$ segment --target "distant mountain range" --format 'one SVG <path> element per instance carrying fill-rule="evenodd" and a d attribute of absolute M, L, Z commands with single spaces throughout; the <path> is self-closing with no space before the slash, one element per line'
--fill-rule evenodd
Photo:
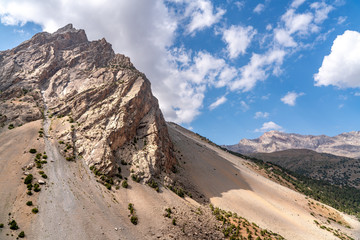
<path fill-rule="evenodd" d="M 291 133 L 287 133 L 276 131 L 270 131 L 265 133 L 260 137 L 256 139 L 242 139 L 238 144 L 225 146 L 227 149 L 244 154 L 255 153 L 267 153 L 281 151 L 291 149 L 309 149 L 321 153 L 325 153 L 352 158 L 360 158 L 360 131 L 354 131 L 337 135 L 338 136 L 331 137 L 324 135 L 315 136 L 313 135 L 303 135 Z"/>

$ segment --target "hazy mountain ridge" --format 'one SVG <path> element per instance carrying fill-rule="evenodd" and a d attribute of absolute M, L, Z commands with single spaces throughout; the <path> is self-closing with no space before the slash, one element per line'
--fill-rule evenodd
<path fill-rule="evenodd" d="M 270 131 L 255 139 L 242 139 L 238 144 L 230 145 L 226 145 L 225 147 L 230 150 L 244 154 L 253 153 L 267 153 L 292 149 L 308 149 L 322 153 L 327 153 L 339 156 L 343 156 L 351 158 L 360 158 L 360 131 L 354 131 L 337 135 L 338 136 L 331 137 L 324 135 L 315 136 L 313 135 L 303 135 L 291 133 L 287 133 L 276 131 Z"/>

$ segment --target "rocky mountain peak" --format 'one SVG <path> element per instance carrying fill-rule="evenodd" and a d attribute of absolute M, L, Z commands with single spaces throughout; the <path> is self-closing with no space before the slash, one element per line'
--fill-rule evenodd
<path fill-rule="evenodd" d="M 255 139 L 242 139 L 238 144 L 225 146 L 229 149 L 243 154 L 254 153 L 268 153 L 292 149 L 308 149 L 319 152 L 354 158 L 360 158 L 360 132 L 355 131 L 341 134 L 331 137 L 324 135 L 320 135 L 316 136 L 312 135 L 303 135 L 291 133 L 287 133 L 276 131 L 270 131 Z"/>
<path fill-rule="evenodd" d="M 72 147 L 63 153 L 68 159 L 81 158 L 92 168 L 107 174 L 117 174 L 118 167 L 122 161 L 131 164 L 133 173 L 146 180 L 170 171 L 176 162 L 172 152 L 172 144 L 169 138 L 165 121 L 159 108 L 157 100 L 151 93 L 151 85 L 146 76 L 135 68 L 128 57 L 120 54 L 115 54 L 110 44 L 104 39 L 89 42 L 84 30 L 75 29 L 71 23 L 51 34 L 45 32 L 37 34 L 29 40 L 8 51 L 0 52 L 0 98 L 3 102 L 0 107 L 0 123 L 3 127 L 11 123 L 14 127 L 42 118 L 44 114 L 50 116 L 54 125 L 52 134 L 60 141 L 66 142 Z M 60 127 L 60 122 L 68 127 Z M 66 119 L 73 124 L 66 124 Z"/>

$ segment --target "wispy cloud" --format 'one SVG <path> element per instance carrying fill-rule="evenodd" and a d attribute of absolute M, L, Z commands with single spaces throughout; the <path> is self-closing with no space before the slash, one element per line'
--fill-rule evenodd
<path fill-rule="evenodd" d="M 214 109 L 223 104 L 227 101 L 227 98 L 224 96 L 223 96 L 219 98 L 209 106 L 210 111 L 211 110 L 215 110 Z"/>
<path fill-rule="evenodd" d="M 268 118 L 270 114 L 267 112 L 256 112 L 254 116 L 255 119 L 264 118 Z"/>

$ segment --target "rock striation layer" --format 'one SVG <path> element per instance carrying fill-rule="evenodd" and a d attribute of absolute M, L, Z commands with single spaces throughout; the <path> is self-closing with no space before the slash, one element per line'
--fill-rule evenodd
<path fill-rule="evenodd" d="M 265 133 L 260 137 L 256 139 L 242 139 L 238 144 L 225 146 L 227 149 L 244 154 L 259 152 L 267 153 L 291 149 L 309 149 L 314 151 L 352 158 L 360 158 L 360 131 L 356 131 L 345 133 L 343 133 L 333 137 L 322 135 L 317 136 L 309 135 L 292 134 L 276 131 L 270 131 Z"/>
<path fill-rule="evenodd" d="M 128 57 L 120 54 L 115 54 L 111 45 L 104 39 L 89 42 L 84 30 L 77 30 L 70 24 L 51 34 L 45 32 L 36 34 L 33 38 L 10 50 L 0 52 L 0 123 L 5 130 L 7 125 L 15 127 L 41 118 L 46 114 L 55 119 L 65 117 L 69 118 L 72 124 L 71 130 L 53 133 L 58 139 L 71 142 L 73 152 L 76 158 L 81 158 L 90 166 L 103 173 L 112 175 L 118 173 L 118 167 L 121 162 L 132 165 L 132 171 L 141 179 L 147 180 L 171 171 L 176 161 L 173 152 L 173 145 L 169 138 L 166 124 L 159 108 L 157 99 L 152 95 L 150 83 L 146 76 L 135 68 Z"/>

